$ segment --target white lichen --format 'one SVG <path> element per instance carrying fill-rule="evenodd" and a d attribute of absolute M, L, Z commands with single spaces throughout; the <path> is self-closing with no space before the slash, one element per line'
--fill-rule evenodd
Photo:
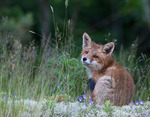
<path fill-rule="evenodd" d="M 102 105 L 103 106 L 95 105 L 91 104 L 87 105 L 83 103 L 75 102 L 62 102 L 58 103 L 44 99 L 40 101 L 30 100 L 32 99 L 20 100 L 16 100 L 14 101 L 10 99 L 8 99 L 6 103 L 7 105 L 7 111 L 5 112 L 11 112 L 13 105 L 17 110 L 17 108 L 20 109 L 19 114 L 19 116 L 24 117 L 40 117 L 38 116 L 46 117 L 50 116 L 61 117 L 67 116 L 72 117 L 77 117 L 81 116 L 88 117 L 96 117 L 94 116 L 101 117 L 106 117 L 109 115 L 102 109 L 106 106 Z M 146 116 L 150 116 L 150 101 L 146 101 L 148 102 L 143 102 L 143 104 L 136 105 L 132 104 L 126 106 L 118 107 L 114 107 L 116 108 L 111 111 L 113 117 L 133 117 L 141 115 Z M 49 102 L 49 103 L 46 102 L 50 101 Z M 22 108 L 24 109 L 21 109 Z"/>

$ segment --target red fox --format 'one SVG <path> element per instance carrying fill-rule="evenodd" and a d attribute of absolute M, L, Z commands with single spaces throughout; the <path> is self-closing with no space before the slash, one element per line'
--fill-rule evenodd
<path fill-rule="evenodd" d="M 89 78 L 88 85 L 89 89 L 91 92 L 91 96 L 94 103 L 99 104 L 103 104 L 108 100 L 110 100 L 111 104 L 117 106 L 128 105 L 130 102 L 134 94 L 134 89 L 135 87 L 134 82 L 131 76 L 128 72 L 127 70 L 126 70 L 113 60 L 111 56 L 114 49 L 114 42 L 110 42 L 104 45 L 101 45 L 97 44 L 91 40 L 90 36 L 86 33 L 84 33 L 83 36 L 83 42 L 82 51 L 81 56 L 82 54 L 81 60 L 82 64 L 87 68 L 87 70 L 90 80 Z"/>

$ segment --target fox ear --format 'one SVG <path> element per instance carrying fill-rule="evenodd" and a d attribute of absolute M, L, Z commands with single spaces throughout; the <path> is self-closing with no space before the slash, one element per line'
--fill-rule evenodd
<path fill-rule="evenodd" d="M 110 42 L 106 44 L 105 44 L 103 48 L 103 52 L 107 54 L 107 55 L 111 55 L 113 51 L 115 46 L 114 42 Z"/>
<path fill-rule="evenodd" d="M 84 33 L 83 36 L 83 43 L 82 48 L 89 47 L 91 46 L 91 43 L 92 41 L 90 37 L 87 33 Z"/>

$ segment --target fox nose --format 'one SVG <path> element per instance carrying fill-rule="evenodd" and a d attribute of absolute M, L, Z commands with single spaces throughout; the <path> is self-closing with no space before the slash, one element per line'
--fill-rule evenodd
<path fill-rule="evenodd" d="M 85 57 L 84 56 L 83 61 L 86 61 L 88 59 Z"/>

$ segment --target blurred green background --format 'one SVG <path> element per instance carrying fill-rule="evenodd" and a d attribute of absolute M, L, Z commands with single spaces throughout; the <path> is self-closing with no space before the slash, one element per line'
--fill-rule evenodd
<path fill-rule="evenodd" d="M 126 50 L 137 38 L 137 49 L 138 49 L 137 53 L 149 54 L 150 50 L 150 0 L 108 0 L 110 1 L 102 0 L 69 0 L 71 1 L 65 0 L 0 0 L 0 43 L 4 45 L 6 41 L 11 43 L 15 39 L 20 40 L 23 44 L 28 45 L 33 39 L 40 46 L 41 39 L 45 37 L 47 39 L 51 37 L 53 40 L 57 39 L 55 36 L 55 31 L 60 32 L 60 38 L 63 40 L 65 36 L 63 36 L 64 26 L 66 23 L 70 22 L 70 29 L 74 39 L 76 47 L 79 52 L 81 51 L 82 37 L 82 33 L 87 32 L 92 38 L 92 39 L 98 43 L 102 43 L 103 44 L 109 41 L 116 41 L 116 51 L 120 51 L 119 50 L 122 44 Z M 29 30 L 36 32 L 37 34 L 30 33 Z M 54 9 L 52 10 L 50 6 Z"/>

